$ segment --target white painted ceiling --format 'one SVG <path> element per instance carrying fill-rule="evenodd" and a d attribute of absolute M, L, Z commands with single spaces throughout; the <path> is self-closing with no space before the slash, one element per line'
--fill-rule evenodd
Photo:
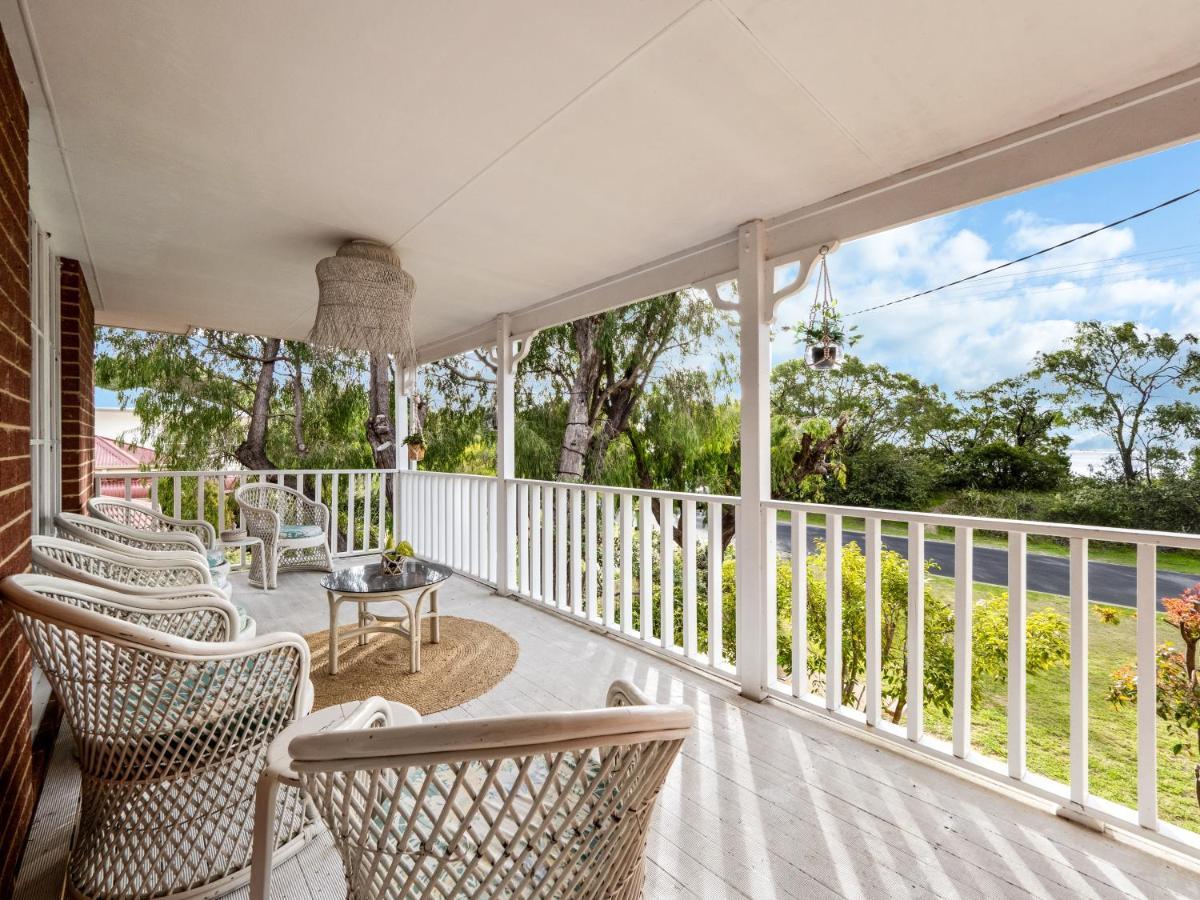
<path fill-rule="evenodd" d="M 427 344 L 633 266 L 727 233 L 745 220 L 780 214 L 1057 116 L 1200 62 L 1200 5 L 1193 0 L 1012 0 L 1002 5 L 945 0 L 802 3 L 795 0 L 448 0 L 436 1 L 159 0 L 155 2 L 28 0 L 27 30 L 41 72 L 22 67 L 28 91 L 45 90 L 45 104 L 32 100 L 34 208 L 56 228 L 55 250 L 88 263 L 100 322 L 151 328 L 215 327 L 288 337 L 305 336 L 316 310 L 315 262 L 350 236 L 393 242 L 418 283 L 414 317 L 418 343 Z"/>

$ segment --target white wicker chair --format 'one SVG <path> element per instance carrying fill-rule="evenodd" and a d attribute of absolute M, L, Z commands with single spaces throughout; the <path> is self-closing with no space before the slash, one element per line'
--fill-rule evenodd
<path fill-rule="evenodd" d="M 67 867 L 68 895 L 79 898 L 212 897 L 247 882 L 252 843 L 254 788 L 272 738 L 311 707 L 308 647 L 299 635 L 275 634 L 237 642 L 204 642 L 169 635 L 49 596 L 9 578 L 0 583 L 0 593 L 29 643 L 35 660 L 62 705 L 75 742 L 82 777 L 80 809 L 71 840 Z M 303 801 L 296 791 L 288 791 L 278 809 L 277 858 L 298 845 L 306 832 Z"/>
<path fill-rule="evenodd" d="M 178 597 L 182 591 L 193 597 L 204 590 L 229 601 L 231 593 L 230 586 L 222 588 L 214 584 L 206 557 L 193 551 L 158 552 L 139 550 L 129 547 L 119 551 L 61 538 L 34 536 L 32 540 L 32 562 L 37 569 L 45 573 L 121 592 L 156 597 Z M 239 636 L 246 639 L 255 633 L 255 622 L 242 613 L 243 628 Z"/>
<path fill-rule="evenodd" d="M 654 803 L 695 717 L 687 706 L 655 706 L 631 684 L 618 680 L 608 691 L 609 709 L 513 716 L 372 728 L 299 737 L 290 743 L 291 764 L 340 850 L 351 897 L 396 900 L 505 897 L 634 898 L 642 895 L 646 838 Z"/>
<path fill-rule="evenodd" d="M 262 540 L 263 552 L 253 556 L 249 578 L 251 583 L 269 589 L 277 588 L 277 572 L 303 570 L 332 571 L 332 556 L 328 541 L 330 514 L 327 505 L 308 498 L 298 490 L 266 482 L 243 485 L 234 492 L 248 535 Z M 313 533 L 290 537 L 281 532 L 296 525 Z"/>
<path fill-rule="evenodd" d="M 215 528 L 206 521 L 174 518 L 149 505 L 107 497 L 96 497 L 88 500 L 88 511 L 91 515 L 135 530 L 161 532 L 183 532 L 195 535 L 203 544 L 206 549 L 215 549 L 219 546 Z"/>

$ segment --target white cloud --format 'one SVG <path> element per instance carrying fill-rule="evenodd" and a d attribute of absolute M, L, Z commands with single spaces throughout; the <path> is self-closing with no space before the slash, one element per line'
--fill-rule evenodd
<path fill-rule="evenodd" d="M 948 391 L 973 388 L 1027 370 L 1037 354 L 1063 345 L 1079 320 L 1134 321 L 1159 330 L 1200 332 L 1200 281 L 1172 278 L 1172 272 L 1187 271 L 1191 260 L 1163 259 L 1159 250 L 1139 256 L 1133 227 L 1113 228 L 1032 260 L 942 291 L 848 319 L 861 335 L 854 351 L 860 356 L 937 383 Z M 998 236 L 998 249 L 976 230 L 954 227 L 957 215 L 916 223 L 849 243 L 828 261 L 835 293 L 845 314 L 912 294 L 995 266 L 1009 259 L 1059 242 L 1097 227 L 1095 223 L 1054 223 L 1022 210 L 1005 218 L 1006 232 Z M 807 320 L 812 287 L 781 306 L 779 323 L 791 326 Z M 790 358 L 800 353 L 785 336 L 775 344 L 776 360 Z"/>

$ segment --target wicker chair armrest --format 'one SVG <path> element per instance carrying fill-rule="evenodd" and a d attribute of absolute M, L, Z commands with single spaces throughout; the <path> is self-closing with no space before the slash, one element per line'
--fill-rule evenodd
<path fill-rule="evenodd" d="M 634 743 L 644 736 L 659 739 L 684 739 L 695 720 L 691 707 L 647 705 L 620 709 L 611 708 L 561 713 L 541 713 L 404 725 L 382 729 L 335 732 L 297 737 L 289 746 L 297 771 L 319 771 L 334 767 L 352 767 L 351 760 L 368 767 L 424 766 L 437 763 L 518 756 L 575 746 L 602 745 L 607 742 Z"/>
<path fill-rule="evenodd" d="M 160 516 L 168 525 L 173 532 L 196 535 L 204 546 L 205 550 L 214 550 L 217 544 L 217 529 L 201 518 L 177 518 L 165 515 L 160 512 Z"/>
<path fill-rule="evenodd" d="M 269 509 L 242 504 L 241 511 L 249 535 L 273 541 L 278 537 L 281 523 L 281 518 L 277 512 Z"/>
<path fill-rule="evenodd" d="M 652 705 L 654 701 L 633 683 L 623 679 L 613 681 L 607 691 L 606 702 L 607 707 L 644 706 Z"/>

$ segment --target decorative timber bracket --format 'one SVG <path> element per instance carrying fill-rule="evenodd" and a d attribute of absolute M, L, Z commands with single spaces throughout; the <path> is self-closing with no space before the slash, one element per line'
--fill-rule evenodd
<path fill-rule="evenodd" d="M 821 243 L 765 260 L 764 268 L 770 275 L 773 286 L 780 270 L 793 267 L 792 277 L 784 284 L 774 288 L 768 305 L 769 315 L 766 324 L 773 324 L 779 303 L 799 292 L 805 287 L 817 261 L 823 250 L 831 254 L 840 248 L 840 241 L 832 239 Z M 737 272 L 733 271 L 692 285 L 693 289 L 704 292 L 715 309 L 740 312 L 740 304 L 737 298 Z M 727 286 L 726 295 L 722 297 L 721 288 Z"/>
<path fill-rule="evenodd" d="M 539 333 L 538 329 L 518 335 L 511 335 L 512 346 L 511 367 L 510 375 L 515 375 L 518 364 L 527 357 L 531 349 L 533 338 Z M 499 345 L 493 345 L 487 351 L 487 357 L 492 366 L 498 368 L 500 364 Z"/>

